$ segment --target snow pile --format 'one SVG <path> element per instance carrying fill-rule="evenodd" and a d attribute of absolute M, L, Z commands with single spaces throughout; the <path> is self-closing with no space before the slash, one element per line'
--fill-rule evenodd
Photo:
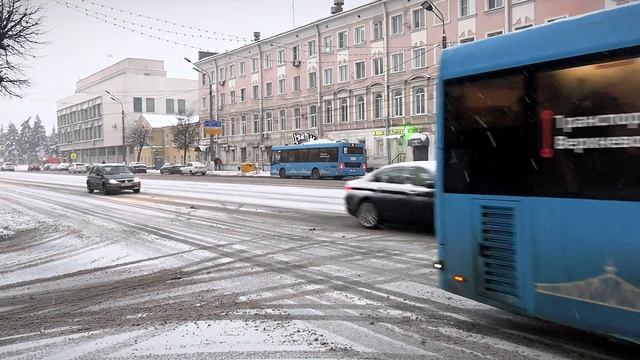
<path fill-rule="evenodd" d="M 0 241 L 9 239 L 17 233 L 34 229 L 42 225 L 44 221 L 36 218 L 30 214 L 28 215 L 21 212 L 13 208 L 4 206 L 0 208 Z"/>

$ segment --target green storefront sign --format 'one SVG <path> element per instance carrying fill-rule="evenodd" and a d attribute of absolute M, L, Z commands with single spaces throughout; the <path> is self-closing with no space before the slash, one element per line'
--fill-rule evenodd
<path fill-rule="evenodd" d="M 389 129 L 389 136 L 400 135 L 405 143 L 405 146 L 407 140 L 412 134 L 420 132 L 420 128 L 414 125 L 406 125 L 399 127 L 394 127 Z M 383 130 L 374 130 L 374 137 L 385 137 L 385 131 Z"/>

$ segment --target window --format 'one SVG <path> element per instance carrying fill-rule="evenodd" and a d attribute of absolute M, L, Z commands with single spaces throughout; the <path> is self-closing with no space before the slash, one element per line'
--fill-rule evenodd
<path fill-rule="evenodd" d="M 300 60 L 300 47 L 301 46 L 297 45 L 293 47 L 292 48 L 292 60 Z"/>
<path fill-rule="evenodd" d="M 474 41 L 476 39 L 473 37 L 467 37 L 469 38 L 464 38 L 459 40 L 459 42 L 460 44 L 467 43 Z"/>
<path fill-rule="evenodd" d="M 235 90 L 231 91 L 230 92 L 230 103 L 232 104 L 236 104 L 237 102 L 236 94 Z"/>
<path fill-rule="evenodd" d="M 382 75 L 384 72 L 383 58 L 381 57 L 379 58 L 374 58 L 373 61 L 373 71 L 374 75 Z"/>
<path fill-rule="evenodd" d="M 426 13 L 425 12 L 426 10 L 422 8 L 418 9 L 413 11 L 413 26 L 414 30 L 416 29 L 420 29 L 425 28 L 425 17 Z"/>
<path fill-rule="evenodd" d="M 241 134 L 243 135 L 247 134 L 247 120 L 246 115 L 242 115 L 241 118 Z"/>
<path fill-rule="evenodd" d="M 300 91 L 301 89 L 301 80 L 299 74 L 298 76 L 294 76 L 292 80 L 293 80 L 293 91 Z"/>
<path fill-rule="evenodd" d="M 460 17 L 465 17 L 470 15 L 470 7 L 469 0 L 459 0 L 460 10 Z"/>
<path fill-rule="evenodd" d="M 401 53 L 393 54 L 392 57 L 392 72 L 399 72 L 404 71 L 404 55 L 401 51 Z"/>
<path fill-rule="evenodd" d="M 486 37 L 488 38 L 500 35 L 504 32 L 501 30 L 498 31 L 496 31 L 487 33 Z"/>
<path fill-rule="evenodd" d="M 545 22 L 549 23 L 564 19 L 568 16 L 559 16 L 561 17 L 551 18 L 553 19 L 549 19 Z"/>
<path fill-rule="evenodd" d="M 324 69 L 324 85 L 331 85 L 332 83 L 332 69 L 330 68 L 326 69 Z"/>
<path fill-rule="evenodd" d="M 247 89 L 243 88 L 241 89 L 240 90 L 240 101 L 242 102 L 246 101 L 246 90 Z"/>
<path fill-rule="evenodd" d="M 310 122 L 309 124 L 310 128 L 317 128 L 318 124 L 317 119 L 317 106 L 315 105 L 311 105 L 309 108 L 309 118 Z"/>
<path fill-rule="evenodd" d="M 297 107 L 298 108 L 294 108 L 294 129 L 300 129 L 301 127 L 301 108 Z"/>
<path fill-rule="evenodd" d="M 426 49 L 424 48 L 413 49 L 413 65 L 414 69 L 417 69 L 426 67 Z"/>
<path fill-rule="evenodd" d="M 273 96 L 273 83 L 271 82 L 267 82 L 266 85 L 266 96 L 268 97 Z"/>
<path fill-rule="evenodd" d="M 316 88 L 317 86 L 317 74 L 316 72 L 312 72 L 308 74 L 308 87 L 311 88 Z"/>
<path fill-rule="evenodd" d="M 254 115 L 253 113 L 253 132 L 255 133 L 259 133 L 260 131 L 260 121 L 259 114 L 255 113 Z"/>
<path fill-rule="evenodd" d="M 400 15 L 396 15 L 391 18 L 392 28 L 392 33 L 393 35 L 402 34 L 403 32 L 403 16 L 401 13 Z"/>
<path fill-rule="evenodd" d="M 271 112 L 266 112 L 265 118 L 266 126 L 266 132 L 272 132 L 273 130 L 273 113 Z"/>
<path fill-rule="evenodd" d="M 240 75 L 245 75 L 246 71 L 246 63 L 247 62 L 243 61 L 241 62 L 240 63 Z"/>
<path fill-rule="evenodd" d="M 225 99 L 225 93 L 220 93 L 220 105 L 223 106 L 224 106 L 226 102 Z"/>
<path fill-rule="evenodd" d="M 340 102 L 340 121 L 343 122 L 348 122 L 348 116 L 349 112 L 348 103 L 347 99 L 342 99 Z"/>
<path fill-rule="evenodd" d="M 254 58 L 252 60 L 252 73 L 257 73 L 259 69 L 259 60 L 260 59 Z"/>
<path fill-rule="evenodd" d="M 202 80 L 202 84 L 203 86 L 206 85 L 206 76 L 207 76 L 206 74 L 202 74 L 201 76 Z"/>
<path fill-rule="evenodd" d="M 354 33 L 355 43 L 357 45 L 364 44 L 365 42 L 365 27 L 363 26 L 359 26 L 354 29 Z"/>
<path fill-rule="evenodd" d="M 142 98 L 140 97 L 135 97 L 134 96 L 133 101 L 134 112 L 143 112 L 142 107 Z"/>
<path fill-rule="evenodd" d="M 376 155 L 383 155 L 384 153 L 384 140 L 382 139 L 376 139 L 375 142 Z"/>
<path fill-rule="evenodd" d="M 338 49 L 346 49 L 348 46 L 348 35 L 347 31 L 343 31 L 338 33 Z"/>
<path fill-rule="evenodd" d="M 286 111 L 285 109 L 281 109 L 280 111 L 279 109 L 279 119 L 280 129 L 281 131 L 286 130 Z"/>
<path fill-rule="evenodd" d="M 146 112 L 155 112 L 155 99 L 153 98 L 146 98 Z"/>
<path fill-rule="evenodd" d="M 415 88 L 414 91 L 414 115 L 419 115 L 424 114 L 426 113 L 425 106 L 425 92 L 424 88 Z"/>
<path fill-rule="evenodd" d="M 330 100 L 326 100 L 325 103 L 325 123 L 329 124 L 333 123 L 333 102 Z"/>
<path fill-rule="evenodd" d="M 333 51 L 332 50 L 332 36 L 330 35 L 328 36 L 326 36 L 323 38 L 324 50 L 325 53 Z"/>
<path fill-rule="evenodd" d="M 363 96 L 359 96 L 356 101 L 356 120 L 364 120 L 365 118 L 365 100 Z"/>
<path fill-rule="evenodd" d="M 339 73 L 339 82 L 345 82 L 349 80 L 348 77 L 348 65 L 341 65 L 338 67 Z"/>
<path fill-rule="evenodd" d="M 362 79 L 366 77 L 366 72 L 365 61 L 360 61 L 355 63 L 355 67 L 356 79 Z"/>
<path fill-rule="evenodd" d="M 279 51 L 278 49 L 278 56 L 277 60 L 279 65 L 285 64 L 285 51 L 284 49 L 280 49 Z"/>
<path fill-rule="evenodd" d="M 308 57 L 312 57 L 316 56 L 317 52 L 317 45 L 315 40 L 314 40 L 307 42 Z"/>
<path fill-rule="evenodd" d="M 229 65 L 229 78 L 231 79 L 235 78 L 235 65 Z"/>
<path fill-rule="evenodd" d="M 175 113 L 175 100 L 173 99 L 166 99 L 166 112 L 167 114 L 171 114 Z"/>
<path fill-rule="evenodd" d="M 231 117 L 231 135 L 235 135 L 236 133 L 236 117 Z"/>
<path fill-rule="evenodd" d="M 265 54 L 265 62 L 264 66 L 266 70 L 266 68 L 271 68 L 273 64 L 273 56 L 270 52 L 269 54 Z"/>
<path fill-rule="evenodd" d="M 258 100 L 259 98 L 259 86 L 257 85 L 253 85 L 252 88 L 252 97 L 254 100 Z"/>
<path fill-rule="evenodd" d="M 403 116 L 404 105 L 403 102 L 403 96 L 401 91 L 396 91 L 394 94 L 394 116 L 398 117 Z"/>
<path fill-rule="evenodd" d="M 375 94 L 374 99 L 374 114 L 373 114 L 375 119 L 380 119 L 383 117 L 384 105 L 383 98 L 382 94 L 378 93 L 379 94 Z"/>
<path fill-rule="evenodd" d="M 380 21 L 378 21 L 373 23 L 373 41 L 377 41 L 382 40 L 383 36 L 383 23 Z"/>
<path fill-rule="evenodd" d="M 206 97 L 202 97 L 201 102 L 202 100 L 202 108 L 206 110 L 207 106 L 207 101 Z"/>
<path fill-rule="evenodd" d="M 220 81 L 224 81 L 225 80 L 226 72 L 224 67 L 221 67 L 219 70 L 219 79 Z"/>
<path fill-rule="evenodd" d="M 531 24 L 527 24 L 529 25 L 525 25 L 517 27 L 514 28 L 514 31 L 524 30 L 525 29 L 530 28 L 534 25 Z"/>
<path fill-rule="evenodd" d="M 184 99 L 178 99 L 178 114 L 185 114 L 186 112 L 186 100 Z"/>
<path fill-rule="evenodd" d="M 490 10 L 499 8 L 503 7 L 503 0 L 488 0 L 487 3 L 487 9 Z"/>
<path fill-rule="evenodd" d="M 279 88 L 279 94 L 285 94 L 286 90 L 286 79 L 280 79 L 278 80 Z"/>

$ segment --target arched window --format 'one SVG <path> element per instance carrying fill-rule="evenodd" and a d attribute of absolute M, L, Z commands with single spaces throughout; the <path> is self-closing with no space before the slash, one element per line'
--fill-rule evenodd
<path fill-rule="evenodd" d="M 258 113 L 254 113 L 253 116 L 253 132 L 255 133 L 259 133 L 260 131 L 260 117 Z"/>
<path fill-rule="evenodd" d="M 268 132 L 272 132 L 273 130 L 273 114 L 270 110 L 269 112 L 266 112 L 265 117 L 266 127 L 265 131 Z"/>
<path fill-rule="evenodd" d="M 403 116 L 404 105 L 403 102 L 403 97 L 402 92 L 398 90 L 394 94 L 394 116 L 398 117 Z"/>
<path fill-rule="evenodd" d="M 241 118 L 241 134 L 245 135 L 246 133 L 247 135 L 247 119 L 246 115 L 242 115 Z"/>
<path fill-rule="evenodd" d="M 348 103 L 347 99 L 342 99 L 340 103 L 340 121 L 343 122 L 348 122 Z"/>
<path fill-rule="evenodd" d="M 364 120 L 365 118 L 365 100 L 363 96 L 359 96 L 357 99 L 356 104 L 356 114 L 357 112 L 356 120 Z"/>
<path fill-rule="evenodd" d="M 333 123 L 333 101 L 331 100 L 326 100 L 325 103 L 325 123 L 329 124 Z"/>
<path fill-rule="evenodd" d="M 425 107 L 425 92 L 424 88 L 415 88 L 414 91 L 414 115 L 423 114 L 427 113 L 426 112 Z"/>
<path fill-rule="evenodd" d="M 382 94 L 379 93 L 375 95 L 374 100 L 374 118 L 377 119 L 381 119 L 383 116 L 383 106 L 384 106 Z"/>

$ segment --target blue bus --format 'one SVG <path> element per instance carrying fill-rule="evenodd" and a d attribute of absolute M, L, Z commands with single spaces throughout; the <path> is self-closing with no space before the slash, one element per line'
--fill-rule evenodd
<path fill-rule="evenodd" d="M 507 310 L 638 343 L 640 333 L 640 4 L 631 4 L 451 48 L 443 52 L 438 86 L 436 231 L 440 259 L 433 265 L 441 270 L 440 286 L 450 292 Z"/>
<path fill-rule="evenodd" d="M 283 178 L 290 177 L 309 177 L 314 179 L 327 178 L 339 178 L 364 175 L 366 171 L 366 150 L 363 144 L 358 143 L 313 141 L 315 142 L 296 145 L 272 146 L 271 175 Z"/>

